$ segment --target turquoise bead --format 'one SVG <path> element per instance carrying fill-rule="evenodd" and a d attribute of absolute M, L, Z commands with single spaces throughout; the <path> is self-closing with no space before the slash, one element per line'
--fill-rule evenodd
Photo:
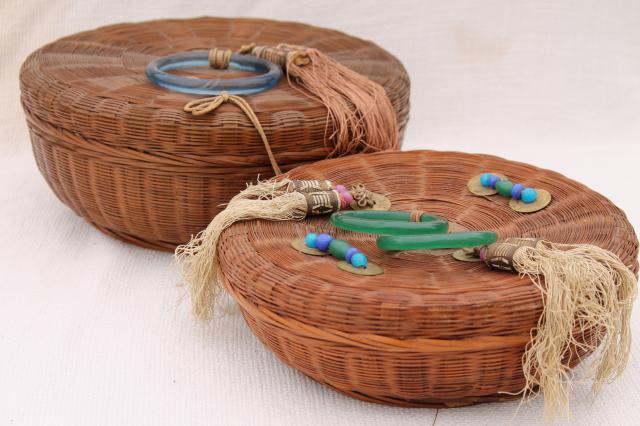
<path fill-rule="evenodd" d="M 537 192 L 535 189 L 531 188 L 525 188 L 521 193 L 521 201 L 527 204 L 529 204 L 535 202 L 537 198 Z"/>
<path fill-rule="evenodd" d="M 351 262 L 352 266 L 357 267 L 366 267 L 368 262 L 367 258 L 363 253 L 359 252 L 354 254 L 353 254 L 351 258 Z"/>
<path fill-rule="evenodd" d="M 317 248 L 316 245 L 317 234 L 313 233 L 310 233 L 306 235 L 305 239 L 305 243 L 307 247 L 312 248 Z"/>
<path fill-rule="evenodd" d="M 483 187 L 489 187 L 490 185 L 490 179 L 492 175 L 491 173 L 483 173 L 480 177 L 480 182 Z"/>

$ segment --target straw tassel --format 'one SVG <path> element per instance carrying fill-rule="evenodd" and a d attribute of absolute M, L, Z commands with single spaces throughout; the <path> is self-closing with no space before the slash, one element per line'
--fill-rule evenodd
<path fill-rule="evenodd" d="M 276 221 L 289 220 L 301 220 L 310 214 L 321 214 L 339 210 L 340 204 L 337 192 L 325 189 L 332 186 L 329 181 L 299 181 L 286 178 L 277 181 L 264 181 L 250 186 L 232 199 L 224 210 L 217 215 L 204 230 L 192 238 L 190 242 L 176 248 L 175 257 L 185 284 L 189 286 L 194 314 L 201 319 L 211 318 L 223 289 L 219 275 L 218 242 L 223 231 L 236 222 L 244 220 L 263 219 Z"/>
<path fill-rule="evenodd" d="M 300 53 L 291 54 L 287 64 L 287 76 L 295 78 L 298 83 L 319 99 L 321 103 L 327 107 L 329 117 L 334 124 L 334 131 L 331 136 L 335 138 L 335 145 L 331 156 L 347 155 L 360 151 L 367 152 L 384 150 L 388 148 L 395 150 L 399 148 L 397 123 L 393 108 L 382 86 L 342 65 L 316 49 L 307 49 L 304 53 L 311 59 L 311 65 L 298 65 L 294 57 Z"/>
<path fill-rule="evenodd" d="M 252 44 L 241 47 L 239 53 L 250 53 L 284 66 L 289 80 L 293 80 L 301 86 L 304 92 L 319 100 L 328 109 L 328 122 L 334 123 L 329 138 L 335 142 L 330 157 L 341 156 L 361 152 L 374 152 L 388 149 L 395 150 L 399 148 L 397 121 L 393 107 L 383 87 L 370 79 L 340 64 L 329 56 L 316 49 L 286 44 L 281 44 L 276 47 L 256 46 Z"/>
<path fill-rule="evenodd" d="M 543 311 L 523 358 L 523 370 L 526 380 L 523 396 L 532 394 L 538 386 L 544 397 L 544 412 L 546 420 L 551 420 L 558 412 L 570 417 L 569 394 L 572 384 L 572 373 L 566 362 L 572 348 L 594 352 L 587 378 L 593 380 L 594 394 L 606 382 L 615 378 L 623 372 L 628 360 L 631 340 L 630 325 L 631 308 L 636 294 L 636 277 L 628 267 L 614 254 L 597 246 L 584 244 L 572 245 L 550 243 L 545 241 L 528 239 L 509 239 L 502 243 L 495 244 L 487 248 L 485 262 L 500 269 L 511 269 L 529 277 L 542 293 Z M 588 341 L 580 342 L 576 337 L 583 337 L 590 333 L 592 337 Z M 594 353 L 600 344 L 601 350 Z"/>
<path fill-rule="evenodd" d="M 327 191 L 332 189 L 332 185 L 331 181 L 325 180 L 293 180 L 286 178 L 277 180 L 259 180 L 254 184 L 248 184 L 246 189 L 242 191 L 231 199 L 230 203 L 240 199 L 246 199 L 266 197 L 271 198 L 275 196 L 294 191 L 303 193 L 308 192 Z"/>

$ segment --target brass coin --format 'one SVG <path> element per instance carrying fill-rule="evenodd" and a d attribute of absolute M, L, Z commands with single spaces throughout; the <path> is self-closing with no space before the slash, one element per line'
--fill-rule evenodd
<path fill-rule="evenodd" d="M 337 265 L 339 269 L 358 275 L 371 276 L 379 275 L 384 273 L 382 267 L 374 263 L 369 262 L 365 268 L 357 268 L 350 264 L 345 261 L 338 261 Z"/>
<path fill-rule="evenodd" d="M 363 208 L 359 207 L 356 201 L 353 201 L 350 205 L 352 210 L 375 210 L 386 211 L 390 210 L 391 206 L 391 202 L 386 196 L 376 193 L 372 193 L 372 198 L 374 202 L 374 206 Z"/>
<path fill-rule="evenodd" d="M 537 194 L 537 198 L 535 202 L 527 204 L 519 200 L 511 199 L 509 202 L 510 207 L 514 210 L 518 212 L 525 213 L 530 213 L 538 211 L 546 207 L 551 202 L 552 198 L 551 194 L 546 190 L 536 188 Z"/>
<path fill-rule="evenodd" d="M 292 241 L 291 246 L 298 251 L 309 255 L 320 256 L 324 256 L 328 255 L 328 253 L 307 246 L 304 238 L 300 238 Z"/>
<path fill-rule="evenodd" d="M 422 251 L 419 251 L 432 256 L 446 256 L 452 254 L 453 250 L 451 249 L 433 249 L 429 250 L 420 250 Z"/>
<path fill-rule="evenodd" d="M 484 187 L 480 182 L 480 178 L 482 175 L 482 173 L 471 178 L 468 182 L 467 186 L 470 192 L 476 195 L 481 196 L 485 196 L 497 194 L 497 190 L 493 188 L 489 187 Z M 501 174 L 497 173 L 491 173 L 499 177 L 503 180 L 507 180 L 507 177 Z"/>
<path fill-rule="evenodd" d="M 477 252 L 472 246 L 468 248 L 464 248 L 454 251 L 451 255 L 457 260 L 467 262 L 482 262 Z"/>

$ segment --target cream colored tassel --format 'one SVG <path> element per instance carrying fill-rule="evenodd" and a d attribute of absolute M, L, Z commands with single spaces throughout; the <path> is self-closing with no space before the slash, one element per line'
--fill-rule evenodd
<path fill-rule="evenodd" d="M 258 199 L 264 197 L 271 198 L 289 192 L 289 188 L 292 181 L 288 177 L 277 181 L 273 179 L 267 180 L 258 180 L 258 182 L 254 184 L 248 184 L 245 190 L 242 191 L 236 195 L 230 200 L 229 204 L 241 199 Z"/>
<path fill-rule="evenodd" d="M 558 412 L 569 415 L 569 394 L 573 378 L 572 373 L 566 363 L 571 348 L 579 348 L 588 352 L 594 352 L 587 378 L 593 379 L 593 392 L 597 392 L 602 384 L 620 375 L 627 364 L 631 342 L 630 319 L 632 306 L 636 293 L 636 276 L 613 253 L 593 245 L 565 245 L 539 241 L 532 247 L 522 246 L 513 254 L 513 265 L 519 273 L 529 276 L 542 293 L 543 311 L 523 359 L 523 370 L 526 378 L 525 395 L 531 394 L 538 386 L 543 394 L 545 419 L 549 420 Z M 585 333 L 594 333 L 588 341 L 581 341 Z M 506 240 L 521 246 L 522 240 Z M 600 344 L 601 350 L 595 351 Z"/>
<path fill-rule="evenodd" d="M 176 249 L 175 257 L 180 269 L 183 279 L 190 289 L 194 314 L 201 319 L 210 319 L 223 288 L 219 277 L 218 242 L 223 231 L 237 221 L 253 219 L 284 220 L 300 220 L 306 217 L 307 207 L 305 195 L 297 192 L 287 193 L 280 193 L 275 189 L 271 197 L 261 194 L 259 199 L 255 199 L 240 197 L 231 201 L 226 208 L 214 218 L 207 228 L 194 237 L 188 244 L 180 246 Z"/>
<path fill-rule="evenodd" d="M 242 199 L 257 199 L 265 197 L 271 198 L 285 193 L 294 191 L 306 193 L 331 190 L 333 186 L 332 182 L 328 180 L 294 180 L 287 178 L 276 180 L 260 180 L 255 184 L 249 184 L 246 189 L 242 191 L 231 199 L 230 203 Z"/>
<path fill-rule="evenodd" d="M 231 199 L 224 210 L 217 215 L 204 230 L 191 239 L 189 243 L 176 248 L 175 257 L 184 282 L 190 289 L 194 314 L 201 319 L 211 318 L 222 290 L 219 274 L 218 243 L 223 231 L 236 222 L 245 220 L 262 219 L 275 221 L 288 220 L 302 220 L 309 214 L 323 214 L 339 210 L 340 202 L 338 192 L 331 190 L 333 184 L 327 180 L 293 180 L 286 178 L 279 180 L 259 181 L 256 185 L 251 185 Z"/>

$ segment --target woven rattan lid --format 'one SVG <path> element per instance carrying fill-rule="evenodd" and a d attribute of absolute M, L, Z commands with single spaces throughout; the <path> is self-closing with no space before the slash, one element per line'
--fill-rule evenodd
<path fill-rule="evenodd" d="M 296 222 L 249 221 L 236 224 L 225 232 L 221 241 L 221 265 L 226 284 L 234 294 L 271 313 L 322 329 L 406 339 L 415 338 L 453 339 L 480 336 L 522 336 L 525 342 L 538 320 L 542 309 L 541 295 L 530 279 L 506 272 L 491 271 L 482 263 L 459 262 L 446 252 L 403 252 L 388 254 L 379 250 L 372 235 L 352 233 L 333 228 L 326 217 Z M 328 179 L 346 185 L 364 183 L 369 189 L 389 196 L 396 210 L 421 210 L 439 215 L 449 220 L 452 228 L 474 230 L 496 230 L 500 237 L 540 237 L 554 242 L 595 244 L 613 252 L 637 272 L 638 240 L 624 213 L 603 196 L 576 182 L 554 172 L 490 156 L 448 152 L 414 151 L 353 156 L 341 159 L 328 160 L 295 169 L 291 177 L 307 179 Z M 290 242 L 310 232 L 323 231 L 347 240 L 367 254 L 370 260 L 384 267 L 385 274 L 377 276 L 354 276 L 335 267 L 335 259 L 305 255 L 291 248 Z M 518 213 L 510 208 L 506 199 L 499 196 L 492 198 L 478 197 L 468 193 L 467 182 L 470 177 L 486 171 L 502 173 L 527 186 L 548 189 L 554 200 L 546 209 L 530 214 Z"/>
<path fill-rule="evenodd" d="M 224 105 L 213 114 L 196 118 L 182 111 L 184 104 L 198 97 L 173 92 L 151 84 L 145 75 L 145 68 L 149 62 L 161 56 L 184 51 L 216 47 L 235 49 L 250 42 L 272 46 L 283 42 L 314 47 L 328 54 L 340 62 L 384 86 L 396 111 L 400 129 L 407 122 L 409 80 L 404 68 L 397 59 L 373 43 L 355 38 L 340 32 L 297 23 L 252 19 L 199 18 L 187 20 L 165 20 L 114 25 L 69 36 L 45 46 L 32 54 L 23 65 L 20 77 L 25 110 L 29 119 L 81 136 L 86 139 L 118 148 L 127 148 L 179 160 L 176 164 L 210 165 L 216 167 L 269 164 L 263 145 L 252 124 L 240 110 L 232 105 Z M 283 79 L 276 88 L 247 98 L 263 126 L 279 163 L 284 166 L 327 157 L 325 139 L 327 112 L 324 106 L 309 97 Z M 211 76 L 222 71 L 202 70 L 190 75 Z"/>

